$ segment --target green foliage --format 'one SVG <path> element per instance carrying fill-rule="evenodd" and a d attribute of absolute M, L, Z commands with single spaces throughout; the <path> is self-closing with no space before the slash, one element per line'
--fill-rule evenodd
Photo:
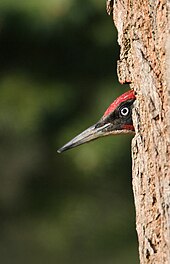
<path fill-rule="evenodd" d="M 116 71 L 116 61 L 118 57 L 118 47 L 116 43 L 116 32 L 113 27 L 111 18 L 106 15 L 104 2 L 95 0 L 82 1 L 70 0 L 29 1 L 11 0 L 0 1 L 1 25 L 0 96 L 1 100 L 0 123 L 0 140 L 1 144 L 0 155 L 0 178 L 1 182 L 0 189 L 1 231 L 0 245 L 1 262 L 5 264 L 11 263 L 58 263 L 65 264 L 80 263 L 84 264 L 137 263 L 137 255 L 134 212 L 131 185 L 131 170 L 130 147 L 131 136 L 110 137 L 96 141 L 60 155 L 55 152 L 63 144 L 81 131 L 97 121 L 114 98 L 125 91 L 117 82 Z"/>

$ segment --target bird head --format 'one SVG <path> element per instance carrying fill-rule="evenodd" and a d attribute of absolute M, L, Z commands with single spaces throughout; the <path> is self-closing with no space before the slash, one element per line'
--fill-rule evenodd
<path fill-rule="evenodd" d="M 94 125 L 93 125 L 78 135 L 58 150 L 57 152 L 60 153 L 67 150 L 88 142 L 97 139 L 97 138 L 106 136 L 111 135 L 126 134 L 133 133 L 134 129 L 132 119 L 132 113 L 133 103 L 135 100 L 135 95 L 133 90 L 131 90 L 127 92 L 118 97 L 107 109 L 101 119 Z"/>

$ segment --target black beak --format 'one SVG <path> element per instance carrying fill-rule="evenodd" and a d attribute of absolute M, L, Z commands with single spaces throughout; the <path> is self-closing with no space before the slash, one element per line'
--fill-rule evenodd
<path fill-rule="evenodd" d="M 112 125 L 113 124 L 109 123 L 102 125 L 100 125 L 100 123 L 98 123 L 90 127 L 74 138 L 57 151 L 59 153 L 60 153 L 69 149 L 76 147 L 80 145 L 96 139 L 100 137 L 102 137 L 111 134 L 111 129 Z M 112 133 L 113 135 L 113 132 Z"/>

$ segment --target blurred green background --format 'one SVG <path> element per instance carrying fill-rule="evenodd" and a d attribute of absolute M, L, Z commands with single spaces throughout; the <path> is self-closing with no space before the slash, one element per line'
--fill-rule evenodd
<path fill-rule="evenodd" d="M 113 25 L 112 18 L 106 15 L 104 0 L 88 0 L 84 1 L 72 0 L 32 0 L 28 1 L 16 0 L 0 0 L 0 141 L 1 145 L 0 152 L 0 249 L 1 263 L 6 264 L 14 263 L 51 264 L 105 264 L 138 263 L 137 241 L 135 229 L 135 216 L 131 180 L 131 155 L 130 144 L 132 136 L 121 136 L 104 138 L 59 155 L 56 150 L 77 134 L 97 121 L 114 98 L 129 88 L 119 85 L 116 76 L 116 61 L 119 55 L 119 48 L 117 44 L 117 33 Z"/>

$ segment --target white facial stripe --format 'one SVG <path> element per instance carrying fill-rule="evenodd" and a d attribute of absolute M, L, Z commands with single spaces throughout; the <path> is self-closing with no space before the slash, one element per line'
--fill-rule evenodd
<path fill-rule="evenodd" d="M 103 126 L 96 129 L 96 131 L 99 131 L 104 129 L 105 128 L 109 127 L 111 124 L 112 123 L 108 123 Z"/>

